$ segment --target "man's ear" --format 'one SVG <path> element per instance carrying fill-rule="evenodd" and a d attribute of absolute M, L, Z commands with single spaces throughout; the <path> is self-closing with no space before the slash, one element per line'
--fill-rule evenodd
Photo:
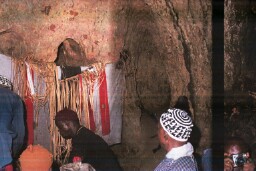
<path fill-rule="evenodd" d="M 168 136 L 166 132 L 164 130 L 164 135 L 163 136 L 165 141 L 167 141 L 169 136 Z"/>

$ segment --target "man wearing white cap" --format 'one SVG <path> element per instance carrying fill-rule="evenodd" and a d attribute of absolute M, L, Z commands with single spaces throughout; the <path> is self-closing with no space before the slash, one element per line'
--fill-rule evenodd
<path fill-rule="evenodd" d="M 22 100 L 17 94 L 12 91 L 12 84 L 5 71 L 3 71 L 3 68 L 0 68 L 0 171 L 11 171 L 15 169 L 12 165 L 18 157 L 24 142 L 25 131 L 24 116 L 24 108 Z M 2 63 L 2 59 L 5 59 L 2 54 L 0 60 Z"/>
<path fill-rule="evenodd" d="M 168 110 L 167 112 L 162 114 L 160 118 L 158 133 L 159 140 L 162 147 L 168 152 L 165 157 L 161 162 L 155 169 L 154 171 L 197 171 L 198 169 L 196 161 L 193 155 L 194 150 L 192 144 L 187 141 L 189 137 L 193 127 L 192 120 L 186 112 L 182 110 L 173 108 Z"/>

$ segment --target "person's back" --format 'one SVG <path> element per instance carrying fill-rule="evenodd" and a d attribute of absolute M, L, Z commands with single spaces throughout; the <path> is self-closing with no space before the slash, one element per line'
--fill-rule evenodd
<path fill-rule="evenodd" d="M 176 171 L 180 170 L 189 171 L 195 171 L 197 167 L 197 164 L 193 156 L 184 156 L 182 157 L 181 157 L 176 160 L 174 160 L 170 158 L 165 158 L 155 170 L 156 171 Z"/>
<path fill-rule="evenodd" d="M 119 170 L 117 171 L 122 170 L 114 154 L 106 142 L 99 136 L 95 134 L 91 131 L 84 127 L 81 127 L 76 136 L 72 138 L 72 150 L 70 154 L 69 161 L 70 162 L 72 162 L 74 157 L 79 156 L 83 157 L 82 158 L 82 162 L 85 163 L 90 163 L 97 171 L 100 170 L 112 171 Z"/>
<path fill-rule="evenodd" d="M 9 89 L 0 87 L 0 145 L 1 143 L 0 150 L 0 168 L 6 166 L 4 165 L 10 164 L 15 157 L 17 158 L 21 151 L 20 151 L 23 145 L 25 133 L 24 118 L 24 107 L 21 98 L 16 94 L 10 90 Z M 12 153 L 10 151 L 11 149 Z"/>
<path fill-rule="evenodd" d="M 203 171 L 212 171 L 212 148 L 208 148 L 204 150 L 202 156 L 201 162 L 202 168 Z"/>

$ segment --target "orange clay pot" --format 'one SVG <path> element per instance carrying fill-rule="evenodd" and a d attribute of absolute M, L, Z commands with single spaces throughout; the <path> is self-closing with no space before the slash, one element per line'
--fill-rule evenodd
<path fill-rule="evenodd" d="M 25 151 L 24 150 L 20 157 L 20 159 L 19 157 L 21 171 L 49 171 L 50 167 L 51 169 L 52 161 L 52 154 L 46 149 L 39 145 L 29 145 Z"/>

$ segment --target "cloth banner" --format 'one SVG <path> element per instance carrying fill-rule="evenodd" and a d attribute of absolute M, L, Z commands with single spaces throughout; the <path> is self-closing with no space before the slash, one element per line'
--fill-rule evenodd
<path fill-rule="evenodd" d="M 26 109 L 27 117 L 26 115 L 27 131 L 27 145 L 33 144 L 34 142 L 34 130 L 33 126 L 34 122 L 34 113 L 33 100 L 32 96 L 35 92 L 34 91 L 34 86 L 33 82 L 34 78 L 34 74 L 32 68 L 31 69 L 27 63 L 26 64 L 27 70 L 26 74 L 27 86 L 26 96 L 24 102 L 25 100 Z"/>
<path fill-rule="evenodd" d="M 93 86 L 93 104 L 90 104 L 90 101 L 88 101 L 89 111 L 90 129 L 100 136 L 110 145 L 116 144 L 121 142 L 122 123 L 123 103 L 123 94 L 125 83 L 124 74 L 122 70 L 116 69 L 116 63 L 107 63 L 102 73 L 99 73 L 99 77 L 96 80 Z M 89 67 L 81 67 L 82 72 L 93 72 L 93 69 Z M 61 79 L 61 70 L 58 65 L 58 79 Z M 78 75 L 79 83 L 82 88 L 82 77 Z M 91 80 L 96 79 L 92 75 Z"/>
<path fill-rule="evenodd" d="M 122 70 L 120 70 L 116 69 L 116 63 L 110 63 L 105 65 L 106 84 L 100 85 L 104 82 L 104 79 L 101 83 L 99 79 L 95 84 L 94 89 L 95 89 L 94 94 L 94 115 L 96 126 L 100 130 L 102 130 L 97 133 L 110 145 L 116 144 L 121 142 L 122 123 L 123 105 L 123 95 L 125 84 L 124 74 Z M 103 129 L 107 129 L 101 126 L 103 126 L 101 117 L 102 113 L 102 111 L 106 112 L 107 108 L 102 108 L 103 102 L 102 103 L 102 98 L 107 98 L 109 114 L 109 125 L 110 132 L 106 135 Z M 102 86 L 106 86 L 105 90 L 104 91 Z M 105 93 L 106 93 L 104 97 L 100 97 Z M 107 115 L 105 118 L 107 119 Z"/>

